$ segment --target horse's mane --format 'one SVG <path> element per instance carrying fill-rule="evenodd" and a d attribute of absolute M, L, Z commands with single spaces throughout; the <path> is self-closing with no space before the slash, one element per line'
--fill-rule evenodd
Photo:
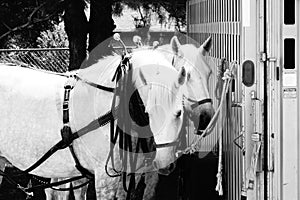
<path fill-rule="evenodd" d="M 97 82 L 99 76 L 112 78 L 117 68 L 121 61 L 121 55 L 114 53 L 111 55 L 109 55 L 95 59 L 95 58 L 91 56 L 86 60 L 83 62 L 81 70 L 79 70 L 79 74 L 85 78 L 91 81 Z M 133 49 L 132 51 L 133 53 L 137 53 L 145 51 L 147 51 L 151 52 L 151 49 L 148 47 L 141 47 L 143 48 Z M 147 59 L 143 59 L 141 56 L 141 62 L 147 62 Z"/>

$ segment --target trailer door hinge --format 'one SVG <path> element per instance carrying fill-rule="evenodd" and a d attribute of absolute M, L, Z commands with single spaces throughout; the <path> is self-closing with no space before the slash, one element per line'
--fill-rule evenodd
<path fill-rule="evenodd" d="M 255 133 L 252 133 L 251 137 L 252 141 L 259 142 L 263 141 L 262 140 L 262 134 L 257 132 L 253 132 Z"/>
<path fill-rule="evenodd" d="M 260 55 L 260 61 L 263 62 L 267 61 L 267 54 L 265 52 L 261 52 Z"/>
<path fill-rule="evenodd" d="M 268 60 L 270 62 L 277 62 L 277 58 L 275 57 L 269 57 Z"/>

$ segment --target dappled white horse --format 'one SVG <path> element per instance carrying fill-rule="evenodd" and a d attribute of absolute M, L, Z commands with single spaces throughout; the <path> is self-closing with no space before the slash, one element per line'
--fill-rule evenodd
<path fill-rule="evenodd" d="M 187 72 L 187 81 L 186 85 L 184 107 L 189 119 L 192 120 L 194 126 L 196 130 L 194 131 L 198 134 L 201 134 L 205 129 L 209 123 L 214 114 L 214 109 L 212 105 L 212 101 L 209 92 L 209 78 L 212 73 L 212 69 L 205 59 L 212 46 L 211 36 L 198 48 L 191 44 L 181 45 L 177 37 L 175 35 L 171 40 L 170 45 L 164 45 L 159 47 L 158 50 L 164 53 L 166 57 L 178 71 L 184 66 Z"/>
<path fill-rule="evenodd" d="M 64 86 L 68 78 L 38 71 L 4 64 L 0 64 L 0 91 L 1 95 L 0 102 L 0 149 L 2 156 L 6 157 L 12 164 L 23 171 L 34 163 L 55 144 L 61 140 L 60 130 L 63 126 L 62 117 L 62 110 Z M 161 144 L 171 143 L 177 140 L 182 124 L 183 106 L 182 102 L 183 96 L 182 86 L 186 81 L 186 72 L 183 67 L 178 73 L 162 55 L 152 50 L 142 50 L 132 53 L 131 61 L 133 70 L 133 85 L 137 89 L 149 115 L 149 124 L 156 143 Z M 106 91 L 99 90 L 79 80 L 71 92 L 70 103 L 70 127 L 74 133 L 111 109 L 113 94 Z M 109 125 L 105 125 L 84 135 L 73 142 L 75 152 L 82 166 L 87 169 L 95 175 L 95 183 L 97 198 L 100 199 L 101 190 L 103 180 L 108 178 L 104 170 L 105 162 L 110 148 Z M 65 149 L 57 152 L 30 173 L 44 177 L 59 178 L 72 177 L 80 174 L 74 165 L 74 161 L 69 150 Z M 82 70 L 79 75 L 90 81 L 109 87 L 115 87 L 112 78 L 120 61 L 119 56 L 111 56 L 101 60 L 92 66 Z M 157 151 L 153 162 L 156 169 L 162 168 L 174 161 L 176 146 L 162 148 Z"/>

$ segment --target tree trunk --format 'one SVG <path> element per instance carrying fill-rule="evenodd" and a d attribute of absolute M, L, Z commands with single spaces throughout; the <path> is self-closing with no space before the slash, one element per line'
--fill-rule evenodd
<path fill-rule="evenodd" d="M 88 46 L 89 52 L 90 52 L 97 47 L 97 55 L 102 55 L 100 56 L 111 54 L 112 50 L 112 49 L 109 45 L 110 41 L 109 39 L 112 35 L 112 33 L 115 27 L 114 22 L 112 18 L 112 1 L 102 0 L 90 0 L 90 10 L 89 31 L 89 48 Z"/>
<path fill-rule="evenodd" d="M 85 2 L 82 0 L 68 0 L 67 2 L 66 0 L 66 5 L 64 18 L 65 26 L 65 30 L 67 34 L 69 42 L 70 55 L 69 57 L 70 61 L 69 66 L 69 71 L 77 69 L 79 69 L 82 63 L 86 57 L 87 41 L 87 19 L 85 13 L 84 14 Z"/>

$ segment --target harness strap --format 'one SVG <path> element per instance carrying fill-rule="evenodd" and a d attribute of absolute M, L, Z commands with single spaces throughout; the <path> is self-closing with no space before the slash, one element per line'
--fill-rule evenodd
<path fill-rule="evenodd" d="M 111 119 L 110 122 L 110 150 L 108 156 L 106 160 L 105 166 L 105 170 L 106 174 L 110 177 L 116 177 L 121 176 L 121 172 L 120 172 L 115 169 L 114 160 L 114 149 L 119 135 L 119 131 L 117 129 L 120 127 L 116 126 L 116 131 L 115 128 L 115 123 L 114 119 Z M 116 87 L 114 95 L 112 101 L 112 105 L 111 110 L 116 107 L 116 102 L 117 94 L 119 94 L 119 87 Z M 113 169 L 115 173 L 116 174 L 110 174 L 108 171 L 108 164 L 111 159 L 112 170 Z M 118 108 L 114 113 L 118 113 L 119 112 Z M 117 72 L 116 70 L 113 80 L 114 80 L 115 77 Z M 120 68 L 120 64 L 117 69 Z M 114 116 L 116 116 L 115 114 Z M 117 82 L 116 83 L 117 85 Z"/>
<path fill-rule="evenodd" d="M 144 192 L 146 187 L 145 180 L 145 173 L 143 173 L 142 172 L 141 177 L 137 185 L 136 189 L 133 194 L 132 196 L 134 197 L 131 199 L 135 199 L 142 200 L 143 198 Z"/>
<path fill-rule="evenodd" d="M 0 171 L 0 175 L 4 177 L 9 183 L 17 188 L 23 192 L 27 195 L 29 196 L 33 196 L 33 193 L 31 191 L 27 191 L 26 188 L 23 187 L 15 181 L 7 174 L 3 171 L 1 169 Z"/>
<path fill-rule="evenodd" d="M 44 184 L 42 184 L 28 188 L 25 188 L 25 191 L 31 193 L 29 192 L 34 192 L 32 191 L 43 189 L 50 188 L 61 185 L 71 182 L 82 179 L 82 178 L 86 178 L 83 176 L 77 176 L 75 177 L 74 177 L 60 181 L 52 183 Z M 84 184 L 79 185 L 82 186 L 84 186 Z M 76 187 L 76 188 L 80 188 L 78 187 L 80 186 Z"/>
<path fill-rule="evenodd" d="M 73 158 L 75 162 L 75 166 L 80 173 L 85 177 L 89 179 L 93 179 L 94 178 L 94 174 L 92 173 L 81 165 L 79 160 L 76 155 L 72 144 L 68 146 L 70 147 L 69 148 Z"/>
<path fill-rule="evenodd" d="M 28 195 L 31 196 L 33 195 L 32 191 L 39 189 L 43 189 L 60 185 L 68 183 L 86 177 L 90 179 L 94 178 L 94 175 L 86 169 L 80 165 L 80 163 L 74 151 L 73 147 L 72 142 L 79 137 L 89 132 L 105 125 L 110 122 L 111 122 L 113 128 L 114 120 L 114 114 L 118 109 L 117 107 L 111 110 L 111 111 L 100 117 L 78 131 L 72 134 L 71 128 L 69 126 L 69 103 L 70 93 L 74 86 L 74 80 L 80 80 L 85 83 L 96 88 L 109 92 L 114 92 L 115 89 L 103 86 L 83 79 L 76 75 L 72 75 L 68 78 L 77 78 L 72 80 L 69 79 L 64 88 L 65 89 L 63 105 L 63 121 L 64 125 L 61 131 L 62 140 L 57 143 L 50 149 L 37 161 L 23 172 L 28 173 L 35 169 L 39 166 L 57 151 L 66 148 L 68 146 L 76 164 L 76 168 L 84 175 L 75 177 L 54 183 L 44 184 L 28 188 L 24 188 L 16 182 L 2 170 L 0 170 L 0 176 L 2 176 L 9 181 L 8 182 Z M 89 183 L 89 180 L 87 182 L 75 187 L 76 189 L 81 187 Z M 70 190 L 68 189 L 60 189 L 52 188 L 54 189 L 63 191 L 64 190 Z M 125 59 L 129 62 L 129 57 Z M 113 139 L 116 141 L 117 138 Z"/>
<path fill-rule="evenodd" d="M 61 149 L 64 149 L 66 147 L 64 141 L 62 140 L 60 141 L 56 144 L 47 152 L 35 163 L 31 166 L 25 170 L 23 171 L 26 173 L 28 173 L 35 169 L 39 166 L 52 155 L 57 151 Z"/>
<path fill-rule="evenodd" d="M 179 142 L 177 139 L 176 141 L 167 143 L 157 144 L 154 146 L 157 148 L 163 148 L 171 146 L 176 146 Z"/>
<path fill-rule="evenodd" d="M 68 126 L 69 118 L 69 112 L 68 103 L 64 103 L 63 106 L 63 120 L 65 124 L 61 131 L 62 139 L 62 140 L 57 143 L 47 152 L 35 163 L 23 172 L 28 173 L 30 172 L 39 166 L 52 155 L 57 151 L 65 148 L 69 146 L 73 141 L 81 136 L 86 134 L 89 132 L 105 125 L 115 118 L 113 116 L 113 112 L 116 112 L 118 108 L 114 108 L 116 109 L 107 113 L 95 120 L 90 123 L 86 126 L 80 129 L 79 131 L 72 133 L 70 127 Z M 68 101 L 70 93 L 68 85 L 67 87 L 67 91 L 65 92 L 64 99 Z"/>
<path fill-rule="evenodd" d="M 88 124 L 88 125 L 73 133 L 72 135 L 72 139 L 74 140 L 88 133 L 89 132 L 97 129 L 104 126 L 109 123 L 115 120 L 114 115 L 115 117 L 115 113 L 118 111 L 118 107 L 115 107 L 114 110 L 108 112 L 97 119 L 96 119 Z"/>
<path fill-rule="evenodd" d="M 76 186 L 74 186 L 67 188 L 57 188 L 54 186 L 51 187 L 51 189 L 58 191 L 70 191 L 70 189 L 75 190 L 81 188 L 85 186 L 91 182 L 91 180 L 89 180 L 85 182 Z"/>
<path fill-rule="evenodd" d="M 104 86 L 101 85 L 87 80 L 82 78 L 77 75 L 75 75 L 75 78 L 91 86 L 101 90 L 113 93 L 115 89 L 116 88 L 112 88 Z"/>
<path fill-rule="evenodd" d="M 112 112 L 108 112 L 108 113 L 100 117 L 78 131 L 71 134 L 70 129 L 70 127 L 66 126 L 64 126 L 62 130 L 65 134 L 62 134 L 62 140 L 57 143 L 41 157 L 38 161 L 28 168 L 29 169 L 24 170 L 25 173 L 28 173 L 35 169 L 39 166 L 57 151 L 63 149 L 67 147 L 76 139 L 83 135 L 87 134 L 87 133 L 100 127 L 105 125 L 111 121 L 109 120 L 114 120 Z"/>
<path fill-rule="evenodd" d="M 63 144 L 63 148 L 69 147 L 69 149 L 73 158 L 75 162 L 75 166 L 77 169 L 83 176 L 88 178 L 89 179 L 93 179 L 94 175 L 81 165 L 80 162 L 75 153 L 72 143 L 74 140 L 75 139 L 79 137 L 79 135 L 77 134 L 73 135 L 69 124 L 69 107 L 70 93 L 74 86 L 69 83 L 72 81 L 68 81 L 64 87 L 65 88 L 63 106 L 63 120 L 64 126 L 61 131 L 61 133 Z"/>
<path fill-rule="evenodd" d="M 198 101 L 188 98 L 186 99 L 189 101 L 194 103 L 191 105 L 192 110 L 193 109 L 194 109 L 199 105 L 207 103 L 212 103 L 212 99 L 209 98 Z"/>
<path fill-rule="evenodd" d="M 53 187 L 68 183 L 74 181 L 79 180 L 86 177 L 82 176 L 78 176 L 67 179 L 60 181 L 52 183 L 44 183 L 36 186 L 30 187 L 26 187 L 28 188 L 23 187 L 15 181 L 7 174 L 4 171 L 0 170 L 0 175 L 4 177 L 8 182 L 9 183 L 17 188 L 29 196 L 33 196 L 33 193 L 34 191 L 43 189 L 50 188 L 55 189 L 53 190 L 67 191 L 70 189 L 68 188 L 53 188 Z M 86 185 L 90 182 L 90 180 L 86 182 L 75 187 L 73 187 L 73 189 L 77 189 L 82 187 Z"/>
<path fill-rule="evenodd" d="M 119 132 L 114 130 L 114 121 L 113 117 L 110 121 L 110 150 L 108 156 L 106 160 L 105 166 L 105 170 L 106 174 L 110 177 L 116 177 L 121 176 L 120 171 L 119 173 L 116 169 L 115 171 L 114 158 L 114 148 L 116 144 L 119 133 Z M 116 174 L 110 174 L 108 171 L 108 164 L 111 159 L 111 161 L 112 167 L 115 173 Z M 116 95 L 114 95 L 112 103 L 112 108 L 116 107 L 115 106 L 116 99 Z M 115 110 L 115 114 L 117 111 L 118 110 Z"/>

